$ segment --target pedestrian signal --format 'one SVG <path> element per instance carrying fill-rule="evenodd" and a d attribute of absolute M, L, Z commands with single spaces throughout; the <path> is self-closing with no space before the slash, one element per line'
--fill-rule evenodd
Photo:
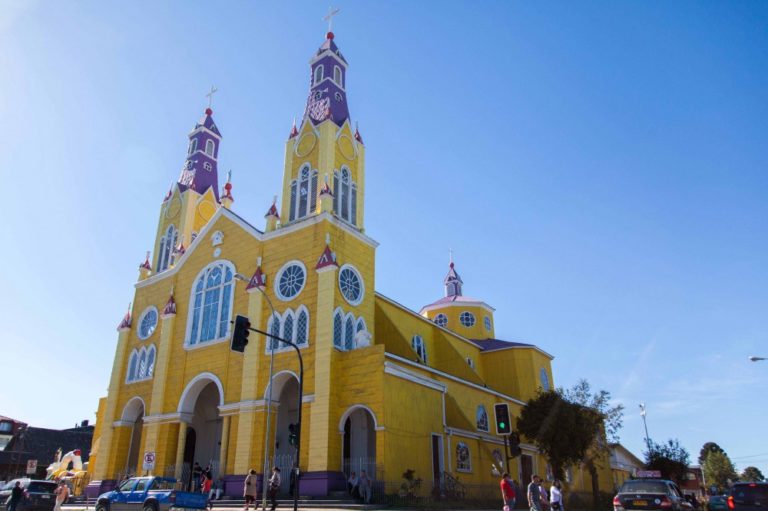
<path fill-rule="evenodd" d="M 248 344 L 248 337 L 250 333 L 250 327 L 251 325 L 248 318 L 244 316 L 237 315 L 234 322 L 234 329 L 231 342 L 231 350 L 243 353 L 246 345 Z"/>
<path fill-rule="evenodd" d="M 509 435 L 512 431 L 510 421 L 510 417 L 508 404 L 504 403 L 499 403 L 494 405 L 497 435 Z"/>

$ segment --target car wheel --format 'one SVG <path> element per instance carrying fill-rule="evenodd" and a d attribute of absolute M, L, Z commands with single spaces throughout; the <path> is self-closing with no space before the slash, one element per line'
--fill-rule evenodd
<path fill-rule="evenodd" d="M 96 511 L 109 511 L 109 507 L 107 503 L 101 502 L 100 502 L 96 505 L 95 510 Z"/>
<path fill-rule="evenodd" d="M 145 503 L 143 507 L 143 511 L 157 511 L 157 505 L 153 503 Z"/>

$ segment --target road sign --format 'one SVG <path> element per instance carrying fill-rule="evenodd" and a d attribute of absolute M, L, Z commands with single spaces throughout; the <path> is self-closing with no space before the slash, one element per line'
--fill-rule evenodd
<path fill-rule="evenodd" d="M 155 462 L 156 456 L 155 452 L 149 451 L 144 453 L 143 464 L 142 466 L 143 470 L 154 470 L 155 466 Z"/>
<path fill-rule="evenodd" d="M 37 460 L 35 459 L 29 459 L 28 461 L 27 459 L 26 472 L 28 474 L 35 474 L 37 471 Z"/>

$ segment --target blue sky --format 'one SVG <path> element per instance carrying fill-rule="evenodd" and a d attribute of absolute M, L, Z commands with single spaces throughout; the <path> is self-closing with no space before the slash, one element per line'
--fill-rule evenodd
<path fill-rule="evenodd" d="M 333 31 L 349 63 L 349 106 L 367 145 L 366 230 L 377 241 L 377 290 L 414 309 L 439 298 L 451 247 L 467 293 L 495 306 L 497 337 L 535 343 L 554 355 L 555 383 L 568 387 L 583 377 L 627 406 L 622 442 L 639 455 L 644 441 L 637 403 L 647 402 L 649 432 L 653 439 L 679 438 L 695 459 L 703 442 L 717 441 L 741 468 L 753 463 L 768 474 L 768 444 L 761 426 L 768 421 L 768 362 L 749 363 L 748 354 L 768 355 L 768 66 L 768 4 L 761 2 L 343 2 Z M 161 200 L 183 164 L 187 135 L 206 103 L 205 92 L 215 83 L 214 116 L 224 136 L 219 168 L 233 170 L 235 211 L 262 228 L 264 213 L 281 185 L 283 146 L 293 118 L 302 114 L 308 83 L 307 61 L 324 38 L 324 2 L 71 2 L 0 0 L 0 119 L 0 173 L 5 184 L 0 318 L 4 381 L 0 412 L 39 426 L 64 427 L 93 416 L 99 396 L 105 394 L 116 341 L 115 327 L 132 298 L 139 263 L 152 243 Z"/>

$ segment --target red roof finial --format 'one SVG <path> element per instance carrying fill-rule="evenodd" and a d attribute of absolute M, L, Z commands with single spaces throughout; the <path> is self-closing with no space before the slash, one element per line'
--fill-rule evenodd
<path fill-rule="evenodd" d="M 298 129 L 297 131 L 296 120 L 294 116 L 292 128 L 289 135 L 289 139 L 292 138 L 293 138 L 298 135 Z"/>
<path fill-rule="evenodd" d="M 330 31 L 326 33 L 326 39 L 332 40 L 333 38 L 334 40 L 334 33 Z"/>
<path fill-rule="evenodd" d="M 147 270 L 151 270 L 151 265 L 149 259 L 150 253 L 148 250 L 146 253 L 146 258 L 144 262 L 140 265 L 140 268 L 143 268 Z"/>
<path fill-rule="evenodd" d="M 209 107 L 205 109 L 205 114 L 209 116 L 211 116 L 213 112 L 211 108 Z"/>

